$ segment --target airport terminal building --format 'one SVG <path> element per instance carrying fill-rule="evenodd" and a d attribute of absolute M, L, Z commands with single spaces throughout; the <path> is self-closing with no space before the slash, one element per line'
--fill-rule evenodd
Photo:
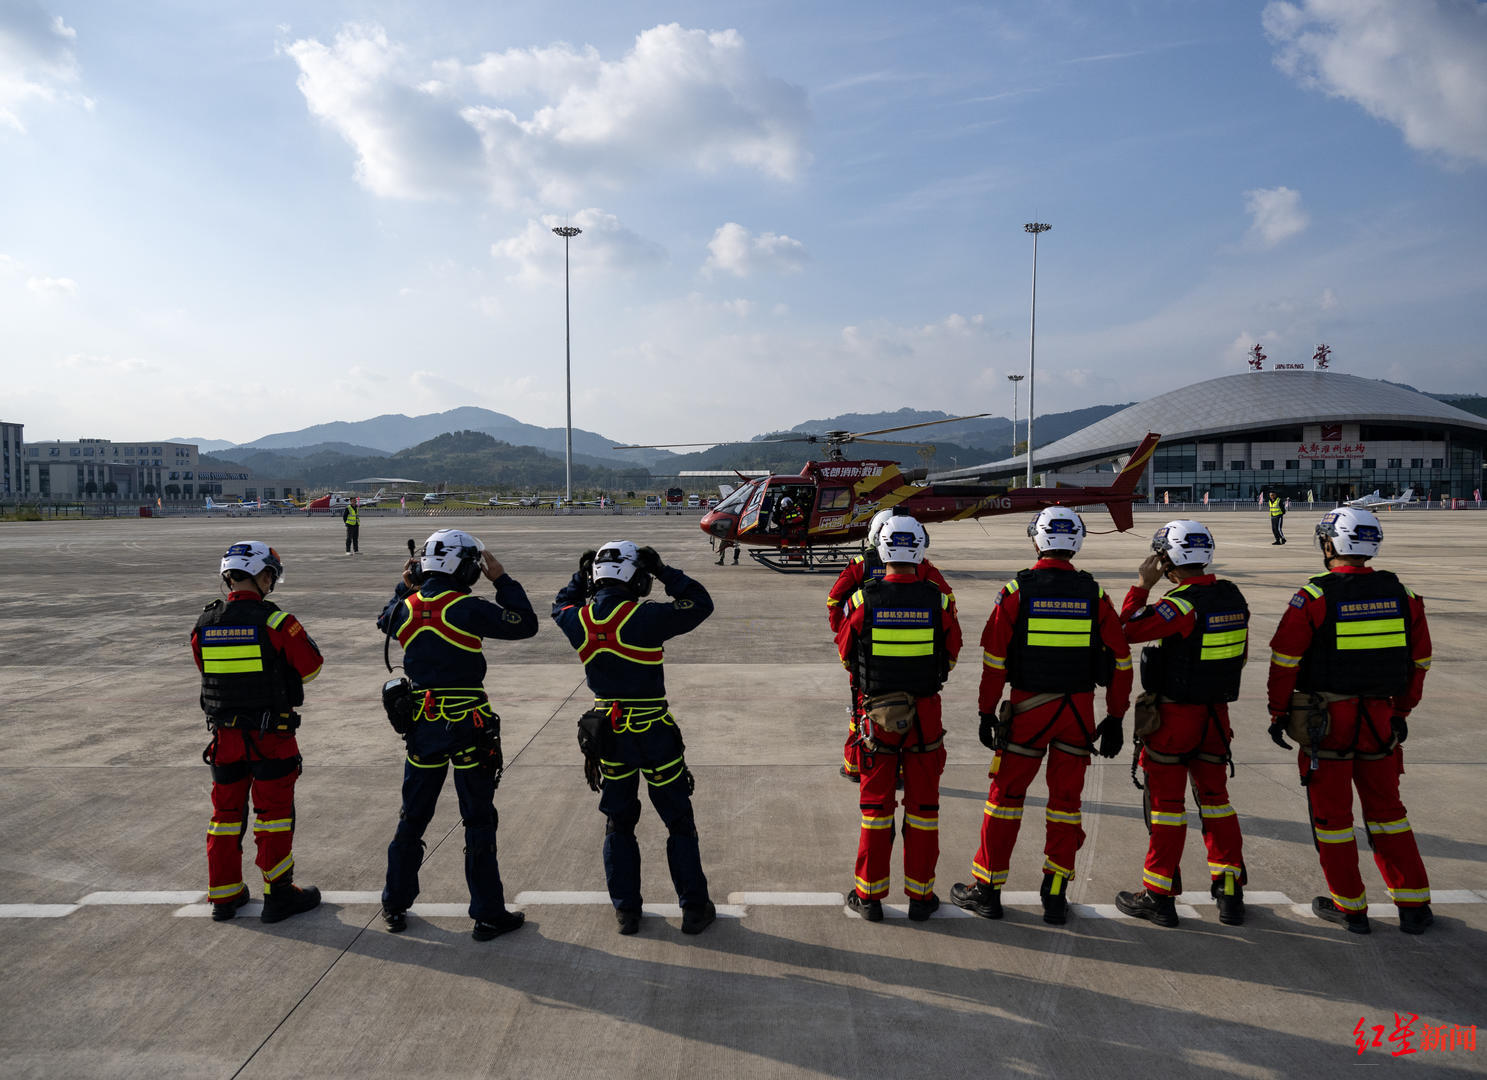
<path fill-rule="evenodd" d="M 1155 499 L 1166 493 L 1174 500 L 1253 500 L 1261 490 L 1276 490 L 1286 496 L 1328 502 L 1356 498 L 1378 490 L 1388 497 L 1413 487 L 1417 498 L 1470 497 L 1483 485 L 1483 462 L 1487 444 L 1487 420 L 1393 383 L 1330 371 L 1272 370 L 1231 375 L 1187 386 L 1134 405 L 1067 437 L 1033 450 L 1033 471 L 1048 483 L 1107 483 L 1090 473 L 1122 460 L 1149 430 L 1163 436 L 1140 487 Z M 1018 478 L 1027 460 L 1020 457 L 937 475 L 935 479 Z"/>

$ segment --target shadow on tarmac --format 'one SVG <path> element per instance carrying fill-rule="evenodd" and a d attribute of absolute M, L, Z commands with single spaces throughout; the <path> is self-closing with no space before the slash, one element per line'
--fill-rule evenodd
<path fill-rule="evenodd" d="M 398 937 L 372 929 L 357 937 L 342 960 L 359 983 L 366 963 L 404 965 L 417 973 L 374 972 L 378 983 L 416 994 L 415 981 L 444 989 L 436 1013 L 448 1003 L 448 975 L 478 983 L 517 992 L 529 1006 L 575 1013 L 566 1022 L 491 1009 L 485 1024 L 460 1023 L 460 1005 L 448 1014 L 469 1062 L 499 1061 L 507 1039 L 542 1029 L 545 1041 L 520 1046 L 524 1067 L 532 1069 L 610 1062 L 622 1070 L 645 1063 L 642 1029 L 831 1076 L 854 1078 L 872 1074 L 883 1061 L 916 1062 L 915 1072 L 982 1070 L 994 1059 L 997 1072 L 1042 1076 L 1096 1064 L 1106 1076 L 1170 1071 L 1181 1063 L 1228 1071 L 1270 1067 L 1285 1075 L 1298 1061 L 1353 1060 L 1354 989 L 1335 993 L 1338 966 L 1386 966 L 1401 948 L 1479 952 L 1487 948 L 1487 935 L 1439 916 L 1430 936 L 1356 939 L 1339 930 L 1295 930 L 1262 913 L 1242 930 L 1169 932 L 1106 920 L 1075 920 L 1063 929 L 1046 928 L 1035 913 L 1017 913 L 992 927 L 973 919 L 853 925 L 863 948 L 847 949 L 772 934 L 744 921 L 722 920 L 697 939 L 685 939 L 673 925 L 649 918 L 636 945 L 653 949 L 657 938 L 676 941 L 676 962 L 640 959 L 609 948 L 547 938 L 536 920 L 491 947 L 471 948 L 467 935 L 415 919 Z M 1347 1009 L 1347 1023 L 1311 1038 L 1276 1032 L 1252 1005 L 1243 1017 L 1164 1007 L 1065 982 L 1069 966 L 1101 963 L 1143 968 L 1159 981 L 1164 971 L 1254 972 L 1247 981 L 1262 992 L 1278 989 Z M 316 1031 L 315 1054 L 354 1072 L 359 1055 L 383 1073 L 402 1062 L 418 1069 L 419 1044 L 436 1035 L 397 1031 L 413 1017 L 380 1017 L 362 1008 L 346 1014 L 345 987 L 325 993 L 323 1007 L 337 1014 L 331 1025 L 312 992 L 244 1071 L 264 1075 L 293 1059 L 302 1024 Z M 989 944 L 1008 967 L 1031 968 L 1037 976 L 888 954 L 902 934 L 925 934 L 924 948 L 943 950 L 946 941 Z M 1407 977 L 1397 986 L 1382 986 L 1369 1023 L 1405 1005 L 1422 1017 L 1460 1013 L 1459 995 Z M 1442 1075 L 1478 1075 L 1434 1053 L 1427 1060 Z M 982 1045 L 986 1056 L 974 1062 L 957 1056 L 969 1045 Z M 676 1046 L 661 1042 L 655 1052 L 676 1067 Z"/>

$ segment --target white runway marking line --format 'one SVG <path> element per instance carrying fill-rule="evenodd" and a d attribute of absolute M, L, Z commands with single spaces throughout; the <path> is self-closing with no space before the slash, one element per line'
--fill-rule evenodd
<path fill-rule="evenodd" d="M 176 906 L 173 917 L 207 917 L 213 911 L 202 890 L 92 891 L 73 904 L 0 904 L 0 919 L 62 918 L 84 907 L 133 906 Z M 716 905 L 721 918 L 744 918 L 749 907 L 839 907 L 847 916 L 858 917 L 845 903 L 846 894 L 834 892 L 780 891 L 735 891 L 727 894 L 727 902 Z M 554 906 L 608 906 L 611 902 L 606 891 L 531 891 L 518 892 L 511 902 L 513 907 Z M 1302 917 L 1314 918 L 1309 904 L 1298 903 L 1283 892 L 1253 891 L 1243 896 L 1248 906 L 1288 908 Z M 373 890 L 324 891 L 322 903 L 335 906 L 381 905 L 381 893 Z M 1433 891 L 1431 903 L 1441 905 L 1487 903 L 1487 890 L 1452 889 Z M 1200 907 L 1212 907 L 1216 901 L 1206 892 L 1185 892 L 1176 897 L 1179 916 L 1198 919 Z M 411 909 L 414 914 L 432 917 L 467 917 L 467 903 L 419 903 Z M 1004 906 L 1038 908 L 1042 900 L 1036 891 L 1003 892 Z M 1123 918 L 1113 904 L 1071 904 L 1074 909 L 1095 918 Z M 647 904 L 642 911 L 646 917 L 676 918 L 682 913 L 676 904 Z M 942 904 L 932 918 L 973 917 L 942 897 Z M 907 918 L 907 904 L 884 903 L 885 917 Z M 236 912 L 241 918 L 260 915 L 263 904 L 257 899 Z M 1378 914 L 1393 906 L 1387 900 L 1370 905 Z"/>

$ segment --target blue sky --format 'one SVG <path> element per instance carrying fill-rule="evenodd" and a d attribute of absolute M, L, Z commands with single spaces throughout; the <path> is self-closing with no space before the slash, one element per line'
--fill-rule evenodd
<path fill-rule="evenodd" d="M 940 4 L 862 3 L 137 3 L 4 0 L 0 13 L 0 412 L 38 438 L 203 436 L 245 440 L 322 421 L 480 405 L 546 426 L 563 423 L 563 243 L 548 230 L 567 220 L 586 230 L 572 244 L 574 424 L 631 442 L 746 436 L 838 412 L 914 408 L 1010 413 L 1008 372 L 1026 371 L 1032 245 L 1024 221 L 1053 223 L 1038 245 L 1038 412 L 1151 396 L 1174 386 L 1243 369 L 1246 348 L 1259 340 L 1273 361 L 1303 362 L 1326 340 L 1337 370 L 1404 381 L 1431 391 L 1487 392 L 1487 5 L 1474 0 Z"/>

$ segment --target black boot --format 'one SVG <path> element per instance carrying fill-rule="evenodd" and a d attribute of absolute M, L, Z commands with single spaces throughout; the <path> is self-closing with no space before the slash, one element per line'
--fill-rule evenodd
<path fill-rule="evenodd" d="M 1068 906 L 1066 889 L 1069 878 L 1063 874 L 1055 872 L 1050 874 L 1045 874 L 1040 889 L 1040 895 L 1044 911 L 1044 922 L 1053 925 L 1062 925 L 1067 922 Z"/>
<path fill-rule="evenodd" d="M 632 910 L 616 909 L 615 913 L 618 925 L 618 933 L 627 936 L 637 934 L 640 928 L 641 912 Z"/>
<path fill-rule="evenodd" d="M 389 933 L 400 933 L 406 930 L 407 924 L 406 911 L 389 911 L 384 908 L 380 914 Z"/>
<path fill-rule="evenodd" d="M 1170 895 L 1154 894 L 1147 890 L 1143 890 L 1135 894 L 1123 891 L 1117 893 L 1116 906 L 1122 913 L 1135 918 L 1144 919 L 1164 927 L 1175 927 L 1180 923 L 1175 908 L 1175 899 Z"/>
<path fill-rule="evenodd" d="M 1338 907 L 1330 897 L 1315 897 L 1311 906 L 1313 913 L 1324 920 L 1343 926 L 1351 932 L 1359 934 L 1370 934 L 1371 929 L 1366 912 L 1347 911 Z"/>
<path fill-rule="evenodd" d="M 977 882 L 971 886 L 960 883 L 953 884 L 950 895 L 952 902 L 958 907 L 971 911 L 982 918 L 999 919 L 1003 917 L 1003 909 L 999 890 L 987 883 Z"/>
<path fill-rule="evenodd" d="M 265 882 L 265 895 L 261 919 L 262 923 L 275 923 L 291 916 L 311 910 L 321 904 L 320 890 L 315 886 L 301 887 L 294 885 L 288 873 L 272 883 Z"/>
<path fill-rule="evenodd" d="M 245 884 L 238 893 L 229 899 L 212 903 L 212 920 L 217 921 L 228 921 L 234 918 L 237 911 L 251 901 L 251 897 L 248 889 Z"/>
<path fill-rule="evenodd" d="M 709 900 L 699 905 L 692 905 L 683 909 L 681 927 L 682 933 L 690 935 L 699 934 L 716 919 L 716 908 L 714 903 Z"/>
<path fill-rule="evenodd" d="M 1243 899 L 1243 887 L 1234 873 L 1226 872 L 1211 882 L 1211 894 L 1216 900 L 1219 919 L 1222 924 L 1237 926 L 1243 924 L 1245 916 L 1245 907 Z"/>
<path fill-rule="evenodd" d="M 1399 926 L 1400 930 L 1406 934 L 1417 935 L 1422 934 L 1428 926 L 1433 923 L 1433 914 L 1428 902 L 1416 906 L 1398 907 L 1400 921 Z"/>
<path fill-rule="evenodd" d="M 922 898 L 910 898 L 908 905 L 908 919 L 918 922 L 927 921 L 931 916 L 941 905 L 941 901 L 933 892 Z"/>
<path fill-rule="evenodd" d="M 489 920 L 477 920 L 472 931 L 472 938 L 477 941 L 486 941 L 518 929 L 524 924 L 525 916 L 523 912 L 504 911 Z"/>
<path fill-rule="evenodd" d="M 868 922 L 881 922 L 884 918 L 881 900 L 863 898 L 855 889 L 848 896 L 846 905 Z"/>

